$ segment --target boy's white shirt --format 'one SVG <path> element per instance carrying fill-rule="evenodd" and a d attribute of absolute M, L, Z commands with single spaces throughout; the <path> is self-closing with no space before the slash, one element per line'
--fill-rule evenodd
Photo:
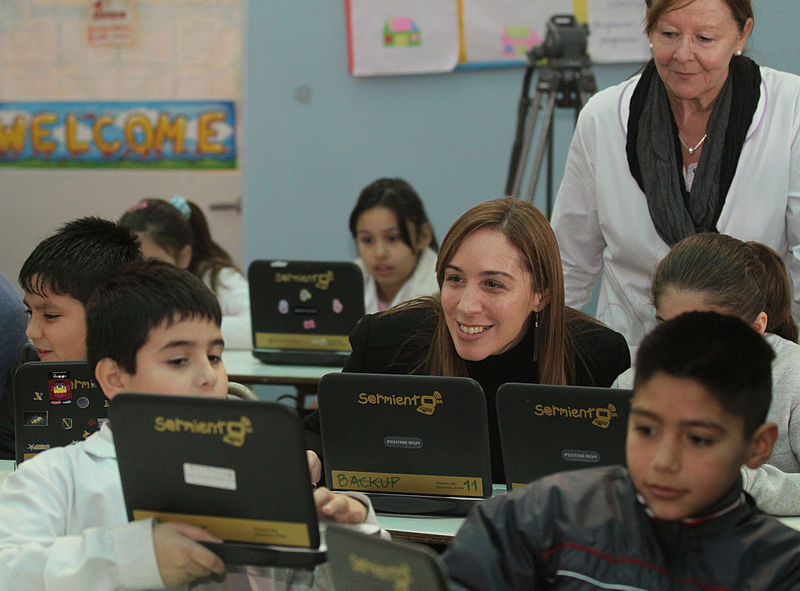
<path fill-rule="evenodd" d="M 101 591 L 115 589 L 163 589 L 155 556 L 151 520 L 128 523 L 110 428 L 106 425 L 82 444 L 49 450 L 24 463 L 0 485 L 0 589 L 7 591 L 51 590 L 58 591 Z M 312 576 L 307 572 L 282 569 L 251 569 L 244 573 L 230 573 L 223 583 L 207 583 L 193 588 L 213 590 L 256 589 L 268 591 L 303 589 L 327 589 L 325 576 Z M 371 504 L 367 501 L 370 513 L 359 529 L 377 533 L 380 529 Z"/>
<path fill-rule="evenodd" d="M 225 267 L 219 271 L 217 279 L 217 288 L 215 292 L 222 312 L 222 324 L 221 329 L 225 342 L 226 350 L 235 349 L 252 349 L 251 312 L 249 294 L 249 284 L 247 280 L 239 271 L 232 267 Z M 211 289 L 211 270 L 208 270 L 201 279 Z"/>

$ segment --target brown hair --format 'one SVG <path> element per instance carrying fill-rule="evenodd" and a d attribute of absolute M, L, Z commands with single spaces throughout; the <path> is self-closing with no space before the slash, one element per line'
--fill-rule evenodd
<path fill-rule="evenodd" d="M 647 8 L 645 22 L 645 33 L 649 35 L 654 30 L 659 19 L 665 14 L 685 7 L 693 3 L 696 0 L 646 0 L 646 4 Z M 755 18 L 750 0 L 722 0 L 729 7 L 741 33 L 748 20 Z"/>
<path fill-rule="evenodd" d="M 573 376 L 573 345 L 567 329 L 567 314 L 564 302 L 564 283 L 559 248 L 553 231 L 544 215 L 534 205 L 508 197 L 485 202 L 470 209 L 455 222 L 444 238 L 438 256 L 436 268 L 439 286 L 444 283 L 445 269 L 465 239 L 477 230 L 489 228 L 502 233 L 519 253 L 521 264 L 531 276 L 531 288 L 534 293 L 549 292 L 550 301 L 539 314 L 536 338 L 537 342 L 540 383 L 555 384 L 567 384 L 567 375 Z M 428 306 L 433 308 L 438 318 L 426 359 L 418 369 L 430 375 L 467 375 L 466 363 L 457 354 L 446 324 L 439 296 L 414 300 L 400 308 Z"/>
<path fill-rule="evenodd" d="M 219 272 L 228 266 L 238 270 L 230 255 L 217 243 L 212 239 L 207 221 L 201 209 L 195 203 L 180 198 L 181 209 L 172 202 L 156 198 L 145 198 L 127 210 L 120 219 L 120 224 L 136 233 L 148 237 L 175 259 L 181 249 L 190 244 L 192 248 L 192 256 L 187 269 L 201 279 L 210 271 L 210 287 L 215 294 L 219 286 Z"/>
<path fill-rule="evenodd" d="M 761 312 L 767 313 L 767 331 L 796 342 L 798 338 L 798 328 L 791 315 L 791 291 L 785 265 L 778 253 L 766 245 L 756 242 L 745 242 L 727 235 L 712 233 L 700 233 L 686 238 L 677 243 L 657 267 L 652 284 L 652 293 L 654 302 L 657 308 L 659 299 L 668 288 L 697 292 L 702 295 L 707 303 L 738 317 L 748 323 L 753 323 Z"/>

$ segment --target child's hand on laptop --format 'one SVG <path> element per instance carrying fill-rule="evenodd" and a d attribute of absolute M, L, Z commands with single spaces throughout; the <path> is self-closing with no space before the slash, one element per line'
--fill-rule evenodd
<path fill-rule="evenodd" d="M 335 493 L 324 487 L 319 487 L 314 492 L 314 499 L 318 514 L 321 520 L 326 521 L 335 521 L 341 523 L 359 524 L 364 522 L 367 516 L 367 507 L 356 499 L 344 494 L 339 493 Z"/>
<path fill-rule="evenodd" d="M 218 556 L 197 542 L 214 542 L 219 543 L 223 541 L 202 528 L 195 526 L 181 523 L 159 522 L 153 528 L 154 547 L 160 575 L 164 584 L 168 588 L 183 586 L 199 578 L 212 574 L 221 574 L 225 572 L 225 564 Z"/>
<path fill-rule="evenodd" d="M 318 455 L 313 450 L 306 450 L 306 453 L 312 485 L 316 485 L 319 481 L 322 475 L 322 464 Z"/>

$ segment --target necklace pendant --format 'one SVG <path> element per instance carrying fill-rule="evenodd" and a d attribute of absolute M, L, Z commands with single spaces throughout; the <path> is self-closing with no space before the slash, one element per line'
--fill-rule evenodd
<path fill-rule="evenodd" d="M 689 146 L 683 139 L 679 134 L 678 138 L 680 142 L 687 151 L 690 156 L 703 144 L 707 137 L 706 133 L 695 146 Z"/>

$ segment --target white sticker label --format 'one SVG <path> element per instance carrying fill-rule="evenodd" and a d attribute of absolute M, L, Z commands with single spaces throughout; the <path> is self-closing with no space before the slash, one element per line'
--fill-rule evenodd
<path fill-rule="evenodd" d="M 233 469 L 202 465 L 190 463 L 183 463 L 184 475 L 184 479 L 187 484 L 229 490 L 237 490 L 236 473 Z"/>

